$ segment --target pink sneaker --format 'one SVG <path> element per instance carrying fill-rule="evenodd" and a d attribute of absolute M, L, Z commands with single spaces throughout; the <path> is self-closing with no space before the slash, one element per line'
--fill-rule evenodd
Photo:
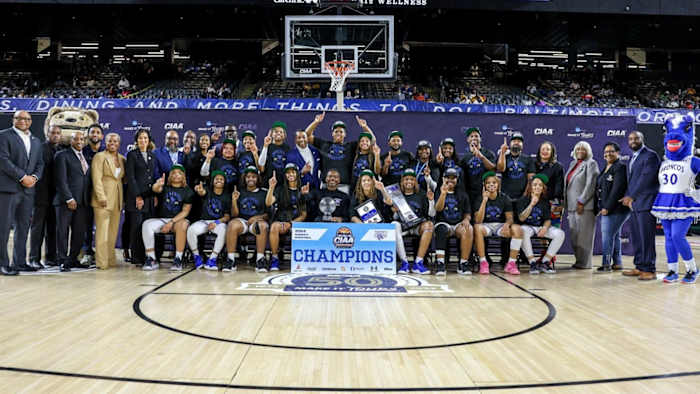
<path fill-rule="evenodd" d="M 479 273 L 481 274 L 488 275 L 489 273 L 489 266 L 488 262 L 484 260 L 480 262 L 480 268 Z"/>
<path fill-rule="evenodd" d="M 505 269 L 505 272 L 510 274 L 513 275 L 520 275 L 520 273 L 515 262 L 511 261 L 509 261 L 506 265 L 504 271 Z"/>

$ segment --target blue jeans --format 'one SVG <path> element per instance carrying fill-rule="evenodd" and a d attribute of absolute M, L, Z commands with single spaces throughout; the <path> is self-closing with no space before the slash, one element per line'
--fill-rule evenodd
<path fill-rule="evenodd" d="M 615 213 L 617 214 L 601 215 L 602 249 L 602 265 L 606 266 L 610 265 L 611 261 L 615 265 L 622 265 L 621 256 L 621 240 L 620 236 L 622 227 L 624 223 L 629 217 L 629 213 Z"/>

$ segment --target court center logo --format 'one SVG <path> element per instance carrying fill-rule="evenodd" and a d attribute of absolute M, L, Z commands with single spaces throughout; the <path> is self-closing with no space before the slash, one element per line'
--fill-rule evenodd
<path fill-rule="evenodd" d="M 317 293 L 395 293 L 404 294 L 427 293 L 452 293 L 447 284 L 432 284 L 423 278 L 406 275 L 384 275 L 378 274 L 374 275 L 356 274 L 290 274 L 277 275 L 265 278 L 259 282 L 249 283 L 242 283 L 238 290 L 258 290 L 282 292 Z"/>
<path fill-rule="evenodd" d="M 336 248 L 350 248 L 354 247 L 355 239 L 352 232 L 349 228 L 345 227 L 340 227 L 337 231 L 333 239 L 333 243 Z"/>

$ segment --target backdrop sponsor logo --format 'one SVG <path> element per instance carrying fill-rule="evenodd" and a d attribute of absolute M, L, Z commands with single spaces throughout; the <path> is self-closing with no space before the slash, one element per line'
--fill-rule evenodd
<path fill-rule="evenodd" d="M 182 130 L 183 128 L 183 123 L 165 123 L 164 125 L 164 129 L 167 130 L 173 129 L 174 130 Z"/>
<path fill-rule="evenodd" d="M 624 137 L 626 134 L 626 130 L 608 130 L 606 134 L 609 137 Z"/>
<path fill-rule="evenodd" d="M 534 135 L 546 135 L 550 136 L 554 135 L 554 129 L 552 128 L 535 128 L 534 131 Z"/>

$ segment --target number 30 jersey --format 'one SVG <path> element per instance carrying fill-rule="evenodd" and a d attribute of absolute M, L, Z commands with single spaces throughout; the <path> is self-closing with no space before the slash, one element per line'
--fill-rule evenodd
<path fill-rule="evenodd" d="M 681 219 L 691 217 L 700 217 L 700 203 L 693 197 L 697 194 L 695 190 L 695 181 L 696 175 L 700 170 L 700 159 L 689 156 L 683 160 L 677 161 L 667 160 L 663 161 L 660 167 L 658 176 L 660 187 L 659 192 L 653 205 L 651 213 L 655 216 L 661 219 Z"/>

